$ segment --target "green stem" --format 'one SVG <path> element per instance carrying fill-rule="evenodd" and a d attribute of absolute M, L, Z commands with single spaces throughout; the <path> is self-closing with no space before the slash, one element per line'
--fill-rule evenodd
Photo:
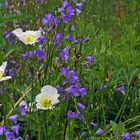
<path fill-rule="evenodd" d="M 119 117 L 120 116 L 125 104 L 127 97 L 126 95 L 125 95 L 122 105 L 114 121 L 116 122 Z"/>

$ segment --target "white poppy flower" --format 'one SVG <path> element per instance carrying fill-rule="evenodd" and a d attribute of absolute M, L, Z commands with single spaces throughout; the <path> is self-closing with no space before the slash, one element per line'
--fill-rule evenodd
<path fill-rule="evenodd" d="M 0 67 L 0 82 L 11 79 L 13 77 L 9 76 L 5 76 L 5 78 L 3 75 L 7 65 L 7 62 L 3 62 L 3 63 Z"/>
<path fill-rule="evenodd" d="M 36 31 L 29 31 L 23 32 L 21 28 L 18 28 L 13 31 L 11 32 L 14 34 L 18 37 L 20 41 L 21 41 L 25 44 L 28 45 L 32 45 L 36 43 L 37 41 L 38 43 L 38 39 L 39 39 L 41 35 L 41 31 L 40 30 Z"/>
<path fill-rule="evenodd" d="M 36 105 L 37 109 L 47 110 L 48 109 L 53 109 L 51 108 L 55 107 L 53 106 L 59 102 L 58 96 L 59 98 L 60 94 L 59 95 L 57 89 L 49 85 L 47 85 L 43 87 L 42 86 L 41 93 L 36 96 L 36 100 L 34 100 L 38 103 Z"/>

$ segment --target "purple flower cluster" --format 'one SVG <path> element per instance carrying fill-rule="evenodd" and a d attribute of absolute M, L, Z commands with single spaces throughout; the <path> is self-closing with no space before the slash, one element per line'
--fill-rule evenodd
<path fill-rule="evenodd" d="M 26 59 L 30 59 L 32 57 L 37 57 L 38 61 L 44 60 L 44 59 L 46 55 L 44 51 L 42 50 L 37 50 L 33 51 L 29 50 L 31 51 L 27 51 L 23 54 L 21 54 L 21 57 L 24 61 Z"/>
<path fill-rule="evenodd" d="M 42 19 L 43 26 L 44 24 L 45 26 L 47 31 L 50 31 L 52 29 L 56 29 L 60 22 L 58 18 L 55 17 L 50 13 L 46 14 L 45 15 Z"/>
<path fill-rule="evenodd" d="M 83 3 L 81 2 L 77 3 L 76 4 L 76 13 L 79 14 L 80 14 L 82 9 Z"/>
<path fill-rule="evenodd" d="M 83 118 L 80 112 L 76 112 L 68 111 L 67 114 L 67 118 L 68 120 L 72 120 L 78 118 L 83 124 L 84 122 Z"/>
<path fill-rule="evenodd" d="M 70 70 L 67 68 L 63 68 L 65 67 L 61 68 L 61 70 L 60 70 L 62 75 L 65 77 L 65 83 L 69 84 L 69 88 L 68 86 L 65 90 L 67 93 L 71 93 L 69 94 L 75 97 L 79 97 L 78 96 L 84 97 L 86 94 L 86 89 L 84 88 L 80 85 L 78 77 L 76 76 L 76 72 L 74 70 Z"/>
<path fill-rule="evenodd" d="M 4 125 L 0 126 L 0 136 L 5 136 L 5 139 L 8 140 L 20 140 L 19 135 L 19 131 L 18 133 L 20 125 L 18 124 L 17 123 L 17 114 L 11 116 L 10 115 L 9 120 L 13 123 L 15 124 L 11 127 L 11 130 L 7 129 Z"/>
<path fill-rule="evenodd" d="M 66 0 L 61 3 L 61 7 L 59 9 L 58 7 L 58 12 L 61 13 L 62 19 L 65 24 L 68 24 L 72 17 L 73 15 L 74 17 L 74 10 L 69 4 L 67 0 Z"/>
<path fill-rule="evenodd" d="M 0 126 L 0 136 L 5 136 L 5 139 L 8 140 L 20 140 L 19 133 L 20 123 L 19 125 L 17 119 L 18 115 L 16 114 L 9 116 L 9 118 L 8 118 L 13 124 L 10 129 L 5 127 L 4 125 Z M 27 106 L 25 102 L 23 101 L 22 101 L 19 106 L 18 111 L 22 116 L 25 116 L 27 112 Z"/>
<path fill-rule="evenodd" d="M 15 43 L 15 39 L 14 41 L 15 36 L 12 34 L 6 31 L 5 30 L 2 34 L 2 36 L 5 40 L 7 42 L 8 46 L 10 45 L 14 45 Z"/>

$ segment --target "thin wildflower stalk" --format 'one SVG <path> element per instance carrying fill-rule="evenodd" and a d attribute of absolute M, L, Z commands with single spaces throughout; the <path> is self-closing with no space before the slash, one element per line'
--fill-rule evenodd
<path fill-rule="evenodd" d="M 24 98 L 25 97 L 26 97 L 28 93 L 29 93 L 32 88 L 32 84 L 30 84 L 27 88 L 25 92 L 23 92 L 23 94 L 15 104 L 14 106 L 9 112 L 6 116 L 6 120 L 16 108 L 19 104 Z M 5 124 L 4 123 L 4 119 L 0 124 L 1 125 Z"/>
<path fill-rule="evenodd" d="M 120 116 L 122 111 L 123 111 L 124 107 L 127 97 L 126 95 L 124 99 L 124 100 L 120 109 L 115 119 L 115 123 L 119 117 Z"/>
<path fill-rule="evenodd" d="M 136 121 L 136 119 L 140 118 L 140 115 L 137 115 L 137 116 L 129 119 L 124 122 L 125 124 L 128 123 Z"/>
<path fill-rule="evenodd" d="M 88 124 L 87 124 L 86 120 L 82 114 L 82 117 L 85 123 L 89 133 L 92 139 L 92 132 L 91 132 Z M 76 100 L 75 100 L 73 96 L 71 96 L 74 102 L 75 106 L 77 112 L 81 114 L 78 109 L 77 106 Z"/>

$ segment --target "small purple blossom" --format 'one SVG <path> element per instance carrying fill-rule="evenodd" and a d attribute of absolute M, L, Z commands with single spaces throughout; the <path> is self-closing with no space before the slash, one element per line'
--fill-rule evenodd
<path fill-rule="evenodd" d="M 74 39 L 73 38 L 70 34 L 66 36 L 65 39 L 70 42 Z"/>
<path fill-rule="evenodd" d="M 82 87 L 81 86 L 79 83 L 78 85 L 74 85 L 67 88 L 65 90 L 71 94 L 72 96 L 77 97 L 79 96 L 84 97 L 86 94 L 86 89 Z"/>
<path fill-rule="evenodd" d="M 124 93 L 124 86 L 117 87 L 116 85 L 116 91 L 119 93 Z"/>
<path fill-rule="evenodd" d="M 0 135 L 1 137 L 4 133 L 6 129 L 6 127 L 4 126 L 0 126 Z"/>
<path fill-rule="evenodd" d="M 76 45 L 80 43 L 80 39 L 78 37 L 74 42 L 75 46 Z"/>
<path fill-rule="evenodd" d="M 53 44 L 56 46 L 60 45 L 61 41 L 62 35 L 61 33 L 56 33 L 53 37 Z"/>
<path fill-rule="evenodd" d="M 21 101 L 21 102 L 18 108 L 18 112 L 23 116 L 25 116 L 28 110 L 27 109 L 27 103 L 26 105 L 25 101 Z"/>
<path fill-rule="evenodd" d="M 80 3 L 76 3 L 76 7 L 79 9 L 81 9 L 83 4 L 81 3 L 83 2 L 78 2 Z"/>
<path fill-rule="evenodd" d="M 5 38 L 9 38 L 10 34 L 11 33 L 9 33 L 5 31 L 5 32 L 2 33 L 2 37 Z"/>
<path fill-rule="evenodd" d="M 10 68 L 9 73 L 10 76 L 14 76 L 15 72 L 15 71 L 11 69 Z"/>
<path fill-rule="evenodd" d="M 103 133 L 103 129 L 99 128 L 96 132 L 96 135 L 101 136 Z"/>
<path fill-rule="evenodd" d="M 17 136 L 19 132 L 18 133 L 20 125 L 18 124 L 16 125 L 15 125 L 11 127 L 12 131 L 16 133 Z"/>
<path fill-rule="evenodd" d="M 73 10 L 71 6 L 64 6 L 66 7 L 62 6 L 64 7 L 58 8 L 58 12 L 62 13 L 62 19 L 65 24 L 68 24 L 71 19 L 71 18 L 74 14 L 74 8 Z"/>
<path fill-rule="evenodd" d="M 43 34 L 39 39 L 39 44 L 42 45 L 44 44 L 45 38 Z"/>
<path fill-rule="evenodd" d="M 61 3 L 61 4 L 63 8 L 66 8 L 68 5 L 68 1 L 66 0 Z"/>
<path fill-rule="evenodd" d="M 67 119 L 70 120 L 77 118 L 76 117 L 75 113 L 71 111 L 68 111 L 67 114 Z"/>
<path fill-rule="evenodd" d="M 130 140 L 130 133 L 128 132 L 124 133 L 121 135 L 122 140 L 123 139 L 124 140 Z"/>
<path fill-rule="evenodd" d="M 76 112 L 78 113 L 75 113 L 77 119 L 78 118 L 82 123 L 83 125 L 85 122 L 83 118 L 81 113 L 80 112 Z"/>
<path fill-rule="evenodd" d="M 14 132 L 12 132 L 6 131 L 5 134 L 6 140 L 15 140 L 15 137 Z"/>
<path fill-rule="evenodd" d="M 10 116 L 9 119 L 10 121 L 16 124 L 17 122 L 17 114 Z"/>
<path fill-rule="evenodd" d="M 44 59 L 45 57 L 46 56 L 44 51 L 42 50 L 37 50 L 36 55 L 38 59 L 38 61 L 40 61 Z"/>
<path fill-rule="evenodd" d="M 27 72 L 26 76 L 28 77 L 26 78 L 31 78 L 32 76 L 30 72 Z"/>
<path fill-rule="evenodd" d="M 83 104 L 79 103 L 77 103 L 77 108 L 81 111 L 85 109 L 85 106 Z"/>
<path fill-rule="evenodd" d="M 136 138 L 140 138 L 140 131 L 137 131 L 136 134 Z"/>
<path fill-rule="evenodd" d="M 60 69 L 62 75 L 65 76 L 66 76 L 68 72 L 68 68 L 64 68 L 64 67 Z"/>
<path fill-rule="evenodd" d="M 89 64 L 91 64 L 93 62 L 94 58 L 93 56 L 87 56 L 86 59 Z"/>
<path fill-rule="evenodd" d="M 81 13 L 81 10 L 77 8 L 76 9 L 76 13 L 79 14 Z"/>
<path fill-rule="evenodd" d="M 98 125 L 94 122 L 90 122 L 90 124 L 92 127 L 96 127 Z"/>
<path fill-rule="evenodd" d="M 89 42 L 90 38 L 87 38 L 82 41 L 85 43 Z"/>

